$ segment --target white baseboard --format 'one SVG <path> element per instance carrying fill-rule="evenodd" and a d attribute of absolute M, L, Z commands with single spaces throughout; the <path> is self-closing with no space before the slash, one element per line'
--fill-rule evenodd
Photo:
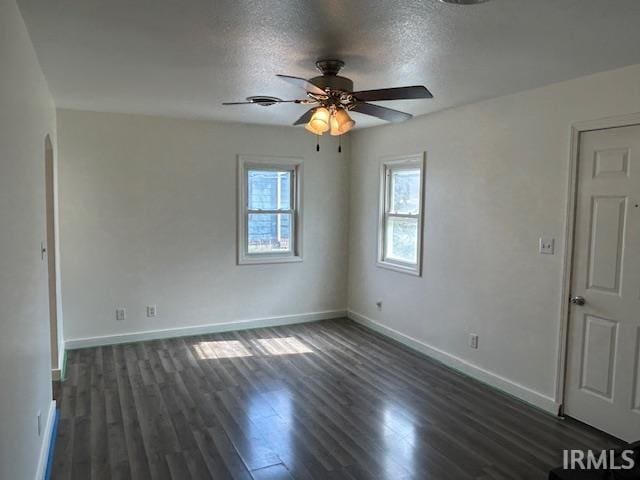
<path fill-rule="evenodd" d="M 65 340 L 65 350 L 141 341 L 197 335 L 229 331 L 278 326 L 302 323 L 343 317 L 347 315 L 346 309 L 317 312 L 253 319 L 214 324 L 135 332 L 120 334 Z"/>
<path fill-rule="evenodd" d="M 56 408 L 56 402 L 54 399 L 50 404 L 49 410 L 45 427 L 42 435 L 42 439 L 35 480 L 43 480 L 46 472 L 47 462 L 48 464 L 49 451 L 53 443 L 52 434 L 52 430 L 54 425 Z"/>
<path fill-rule="evenodd" d="M 384 325 L 352 310 L 347 310 L 347 317 L 364 326 L 396 340 L 410 348 L 426 355 L 443 364 L 532 405 L 554 415 L 558 415 L 560 405 L 553 398 L 543 394 L 484 369 L 465 360 L 450 354 Z"/>

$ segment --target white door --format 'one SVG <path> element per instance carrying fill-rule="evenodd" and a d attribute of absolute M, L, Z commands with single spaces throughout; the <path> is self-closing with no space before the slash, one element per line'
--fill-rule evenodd
<path fill-rule="evenodd" d="M 573 302 L 570 309 L 568 364 L 565 403 L 566 414 L 627 441 L 640 440 L 640 126 L 631 126 L 582 133 L 579 146 L 578 185 L 572 284 Z"/>

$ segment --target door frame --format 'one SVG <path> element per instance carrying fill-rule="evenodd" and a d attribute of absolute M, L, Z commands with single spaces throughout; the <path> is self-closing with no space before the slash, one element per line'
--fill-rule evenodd
<path fill-rule="evenodd" d="M 43 243 L 46 253 L 43 259 L 46 263 L 47 273 L 47 299 L 49 315 L 48 319 L 51 350 L 51 370 L 52 380 L 57 381 L 62 380 L 64 365 L 65 351 L 61 341 L 62 335 L 61 287 L 59 269 L 59 226 L 58 203 L 58 178 L 57 149 L 51 134 L 47 133 L 44 138 L 44 147 L 45 211 L 45 235 Z"/>
<path fill-rule="evenodd" d="M 577 122 L 571 125 L 568 190 L 565 213 L 565 242 L 564 255 L 562 263 L 562 279 L 559 332 L 559 349 L 556 380 L 556 399 L 559 409 L 559 415 L 564 416 L 566 384 L 567 378 L 567 359 L 569 351 L 569 328 L 570 305 L 568 300 L 571 293 L 571 288 L 573 265 L 574 241 L 577 201 L 579 149 L 581 134 L 590 131 L 610 129 L 629 126 L 640 125 L 640 112 L 631 114 L 609 117 L 586 121 Z"/>

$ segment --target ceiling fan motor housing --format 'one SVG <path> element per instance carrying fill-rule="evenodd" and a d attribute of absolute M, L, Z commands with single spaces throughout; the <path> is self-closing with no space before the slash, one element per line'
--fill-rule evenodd
<path fill-rule="evenodd" d="M 313 78 L 308 81 L 314 85 L 315 85 L 324 90 L 328 88 L 331 90 L 336 90 L 344 92 L 353 92 L 353 81 L 348 78 L 340 76 L 334 75 L 322 75 Z"/>
<path fill-rule="evenodd" d="M 316 68 L 324 75 L 337 75 L 341 69 L 346 65 L 342 60 L 332 59 L 323 59 L 316 62 Z"/>
<path fill-rule="evenodd" d="M 324 59 L 316 62 L 316 66 L 322 74 L 309 80 L 309 82 L 324 90 L 328 89 L 344 92 L 353 92 L 353 83 L 350 79 L 336 75 L 345 66 L 344 62 L 340 60 L 328 59 Z"/>

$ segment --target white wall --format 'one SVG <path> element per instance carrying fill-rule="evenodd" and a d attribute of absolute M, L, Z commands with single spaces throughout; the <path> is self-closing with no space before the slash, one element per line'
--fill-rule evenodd
<path fill-rule="evenodd" d="M 44 140 L 48 132 L 55 144 L 55 113 L 54 106 L 23 21 L 14 0 L 0 0 L 0 195 L 0 351 L 0 479 L 30 479 L 35 477 L 40 454 L 45 441 L 45 431 L 38 437 L 36 415 L 40 410 L 44 428 L 52 401 L 47 282 L 47 262 L 40 257 L 40 242 L 46 239 L 45 209 Z"/>
<path fill-rule="evenodd" d="M 117 341 L 112 335 L 224 323 L 259 318 L 342 310 L 346 308 L 346 287 L 348 199 L 348 148 L 339 156 L 335 139 L 323 137 L 319 155 L 315 150 L 315 137 L 300 129 L 213 123 L 144 116 L 97 113 L 60 110 L 58 114 L 60 169 L 60 213 L 61 259 L 65 337 L 70 346 L 86 344 L 75 340 L 107 336 L 102 342 Z M 304 261 L 300 263 L 236 266 L 236 171 L 238 154 L 262 154 L 304 157 Z M 115 308 L 126 306 L 128 318 L 123 322 L 115 321 Z M 145 305 L 157 304 L 157 318 L 145 318 Z"/>
<path fill-rule="evenodd" d="M 388 327 L 417 341 L 415 345 L 444 361 L 547 409 L 554 408 L 558 359 L 562 270 L 571 124 L 575 122 L 640 111 L 640 66 L 633 66 L 424 116 L 403 124 L 356 131 L 352 137 L 349 308 L 355 318 L 374 321 L 389 333 Z M 375 267 L 376 231 L 380 156 L 427 151 L 425 228 L 423 277 L 418 278 Z M 538 239 L 542 234 L 557 238 L 557 253 L 553 256 L 538 254 Z M 467 342 L 469 332 L 479 333 L 479 350 L 469 349 Z M 376 310 L 375 301 L 383 300 L 383 311 Z"/>

